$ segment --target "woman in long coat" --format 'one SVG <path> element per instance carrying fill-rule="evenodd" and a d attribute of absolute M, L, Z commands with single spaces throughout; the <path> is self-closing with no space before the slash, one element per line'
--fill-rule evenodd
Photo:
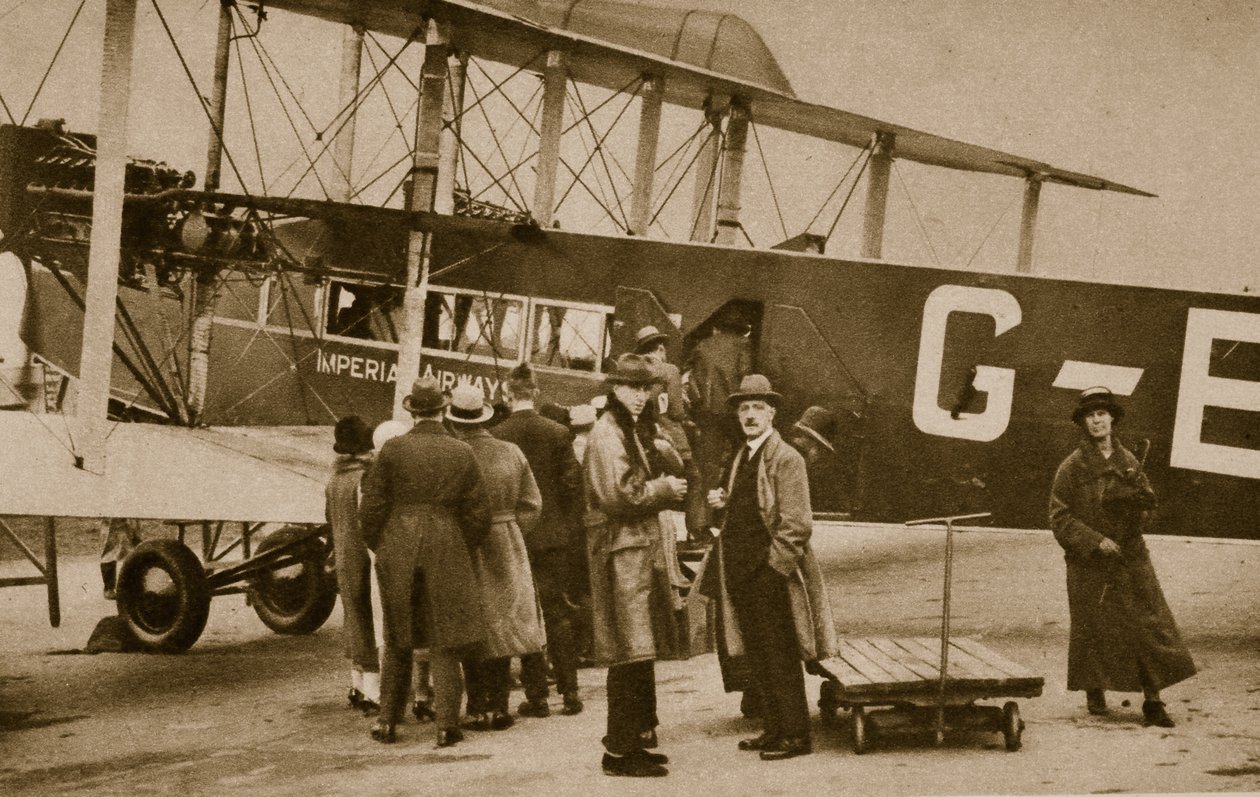
<path fill-rule="evenodd" d="M 1058 468 L 1051 491 L 1049 517 L 1056 539 L 1065 551 L 1070 619 L 1067 689 L 1086 691 L 1088 711 L 1093 714 L 1107 714 L 1105 691 L 1144 692 L 1143 712 L 1145 725 L 1172 727 L 1159 691 L 1196 673 L 1194 662 L 1182 641 L 1152 565 L 1141 531 L 1155 506 L 1155 496 L 1139 460 L 1115 438 L 1112 427 L 1124 414 L 1109 389 L 1100 387 L 1084 390 L 1072 417 L 1088 437 Z"/>
<path fill-rule="evenodd" d="M 472 556 L 486 621 L 483 656 L 465 659 L 469 712 L 474 727 L 484 730 L 501 730 L 512 726 L 513 720 L 508 711 L 511 657 L 541 652 L 545 643 L 544 628 L 523 534 L 531 530 L 540 518 L 542 501 L 540 492 L 523 452 L 515 444 L 494 438 L 485 426 L 494 416 L 494 407 L 486 402 L 482 388 L 463 384 L 454 389 L 445 415 L 458 438 L 469 444 L 480 469 L 491 512 L 491 530 Z"/>

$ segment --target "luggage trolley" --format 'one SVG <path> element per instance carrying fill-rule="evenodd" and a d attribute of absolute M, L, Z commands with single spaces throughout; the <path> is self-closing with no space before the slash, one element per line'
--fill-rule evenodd
<path fill-rule="evenodd" d="M 842 640 L 839 653 L 821 664 L 826 676 L 819 703 L 825 719 L 833 717 L 837 708 L 849 709 L 854 751 L 859 754 L 869 751 L 871 738 L 878 733 L 920 731 L 930 727 L 937 745 L 943 744 L 945 730 L 994 731 L 1003 733 L 1006 751 L 1020 750 L 1023 725 L 1016 701 L 1007 701 L 1002 707 L 973 705 L 979 699 L 1010 697 L 1035 697 L 1041 695 L 1045 680 L 970 638 L 950 638 L 950 614 L 954 523 L 991 517 L 988 512 L 908 521 L 907 526 L 943 524 L 945 529 L 945 562 L 941 638 L 867 638 Z M 877 711 L 867 711 L 872 707 L 884 707 Z"/>

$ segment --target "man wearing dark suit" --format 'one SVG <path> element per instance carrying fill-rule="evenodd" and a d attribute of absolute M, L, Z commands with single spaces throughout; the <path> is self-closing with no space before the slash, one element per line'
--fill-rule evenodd
<path fill-rule="evenodd" d="M 446 747 L 463 739 L 458 723 L 464 682 L 459 658 L 486 638 L 480 591 L 470 555 L 490 530 L 492 513 L 472 447 L 452 436 L 441 423 L 442 412 L 448 401 L 436 379 L 429 377 L 418 379 L 403 404 L 416 421 L 410 432 L 386 441 L 363 481 L 360 526 L 364 543 L 377 554 L 376 568 L 380 585 L 385 641 L 381 671 L 381 714 L 370 735 L 382 743 L 392 743 L 407 700 L 412 648 L 429 648 L 433 681 L 438 746 Z"/>
<path fill-rule="evenodd" d="M 734 458 L 725 487 L 714 488 L 707 497 L 711 507 L 725 512 L 718 543 L 716 577 L 708 569 L 700 586 L 701 593 L 719 600 L 727 654 L 746 653 L 752 681 L 762 698 L 763 734 L 739 743 L 739 749 L 760 751 L 762 760 L 779 760 L 810 753 L 811 743 L 802 661 L 815 661 L 830 655 L 835 646 L 834 629 L 820 573 L 809 542 L 812 526 L 806 465 L 802 456 L 782 439 L 772 425 L 780 398 L 764 376 L 753 374 L 745 377 L 727 401 L 735 408 L 746 440 Z"/>
<path fill-rule="evenodd" d="M 579 560 L 585 561 L 585 550 L 575 551 L 583 505 L 582 473 L 573 451 L 571 435 L 566 427 L 541 415 L 535 406 L 540 391 L 528 363 L 515 367 L 504 384 L 504 392 L 512 411 L 510 416 L 491 430 L 495 437 L 516 444 L 524 453 L 542 496 L 542 515 L 536 527 L 524 536 L 535 584 L 543 612 L 548 651 L 556 678 L 556 688 L 563 698 L 563 713 L 570 716 L 583 711 L 577 680 L 577 652 L 574 629 L 574 601 L 570 599 Z M 521 657 L 521 679 L 527 699 L 517 708 L 520 716 L 549 717 L 546 655 L 540 652 Z"/>

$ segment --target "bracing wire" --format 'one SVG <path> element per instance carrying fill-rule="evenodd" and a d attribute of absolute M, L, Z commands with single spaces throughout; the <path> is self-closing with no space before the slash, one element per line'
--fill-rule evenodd
<path fill-rule="evenodd" d="M 858 162 L 869 149 L 872 149 L 873 144 L 869 143 L 859 151 L 836 185 L 821 204 L 815 215 L 805 227 L 808 231 L 822 214 L 826 207 L 838 192 Z"/>
<path fill-rule="evenodd" d="M 874 153 L 873 146 L 868 148 L 867 152 L 867 156 L 857 174 L 849 190 L 825 236 L 826 240 L 830 240 L 831 236 L 835 230 L 865 171 Z"/>
<path fill-rule="evenodd" d="M 679 173 L 678 178 L 669 189 L 650 218 L 649 224 L 653 223 L 665 208 L 676 191 L 681 186 L 683 178 L 689 173 L 696 160 L 703 151 L 704 146 L 703 142 L 696 152 Z M 700 138 L 708 125 L 706 121 L 692 135 L 687 143 L 688 147 Z M 679 163 L 683 162 L 680 157 Z M 703 137 L 707 140 L 707 135 Z M 674 172 L 670 172 L 672 177 Z"/>
<path fill-rule="evenodd" d="M 81 0 L 54 53 L 50 62 L 41 79 L 19 124 L 24 126 L 36 103 L 54 66 L 86 3 L 86 0 Z"/>
<path fill-rule="evenodd" d="M 760 140 L 757 126 L 754 122 L 750 122 L 754 138 L 765 174 L 776 212 L 780 224 L 784 239 L 785 240 L 791 237 L 787 229 L 779 200 L 770 173 L 767 159 L 766 158 Z"/>
<path fill-rule="evenodd" d="M 1009 203 L 1004 208 L 987 232 L 963 267 L 964 269 L 970 266 L 988 240 L 1001 222 L 1010 210 L 1019 199 L 1018 196 Z"/>
<path fill-rule="evenodd" d="M 893 164 L 893 169 L 897 175 L 898 181 L 907 197 L 915 217 L 916 223 L 931 256 L 934 264 L 939 267 L 941 264 L 936 251 L 929 237 L 920 212 L 906 183 L 903 174 L 896 161 L 894 159 Z"/>

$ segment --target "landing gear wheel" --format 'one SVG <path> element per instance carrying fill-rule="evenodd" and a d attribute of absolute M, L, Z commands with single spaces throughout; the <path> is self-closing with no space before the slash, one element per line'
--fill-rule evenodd
<path fill-rule="evenodd" d="M 334 607 L 337 594 L 335 577 L 326 570 L 328 553 L 320 538 L 310 535 L 309 529 L 289 525 L 267 536 L 258 547 L 257 554 L 295 543 L 288 552 L 290 563 L 264 570 L 250 580 L 250 592 L 254 609 L 260 620 L 275 633 L 294 635 L 309 634 L 319 628 L 329 617 Z"/>
<path fill-rule="evenodd" d="M 861 755 L 869 750 L 868 730 L 863 707 L 859 706 L 854 706 L 851 712 L 852 736 L 853 747 L 855 754 Z"/>
<path fill-rule="evenodd" d="M 1007 701 L 1003 707 L 1003 725 L 1002 729 L 1006 750 L 1011 752 L 1018 751 L 1022 745 L 1022 732 L 1025 726 L 1020 717 L 1018 706 L 1014 701 Z"/>
<path fill-rule="evenodd" d="M 143 542 L 124 561 L 117 578 L 116 591 L 118 610 L 135 636 L 146 649 L 170 653 L 183 652 L 195 642 L 204 629 L 208 616 L 211 594 L 201 562 L 193 552 L 176 539 L 161 539 Z"/>

